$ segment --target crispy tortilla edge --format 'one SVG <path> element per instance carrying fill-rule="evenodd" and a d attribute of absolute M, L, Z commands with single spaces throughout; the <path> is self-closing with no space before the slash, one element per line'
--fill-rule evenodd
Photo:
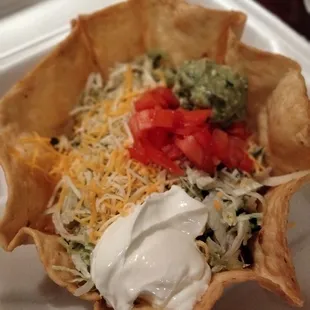
<path fill-rule="evenodd" d="M 60 236 L 46 234 L 34 229 L 23 227 L 10 243 L 8 247 L 8 251 L 13 251 L 17 247 L 24 244 L 34 243 L 37 249 L 41 261 L 50 279 L 58 285 L 65 288 L 74 295 L 75 290 L 78 288 L 77 285 L 71 282 L 74 278 L 69 272 L 54 270 L 52 266 L 64 266 L 68 268 L 74 268 L 71 260 L 65 248 L 60 244 Z M 100 300 L 100 296 L 95 292 L 90 292 L 78 297 L 84 300 L 93 301 Z"/>

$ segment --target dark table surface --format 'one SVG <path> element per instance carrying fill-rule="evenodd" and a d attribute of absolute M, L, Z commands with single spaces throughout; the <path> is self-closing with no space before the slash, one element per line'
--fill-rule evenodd
<path fill-rule="evenodd" d="M 288 24 L 298 32 L 310 40 L 310 14 L 306 10 L 303 0 L 255 0 L 260 4 L 272 12 Z"/>

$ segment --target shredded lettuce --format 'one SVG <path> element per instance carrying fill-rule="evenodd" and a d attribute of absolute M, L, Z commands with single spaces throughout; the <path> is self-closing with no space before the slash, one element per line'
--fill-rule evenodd
<path fill-rule="evenodd" d="M 213 178 L 208 174 L 200 170 L 192 169 L 189 167 L 188 166 L 186 170 L 187 178 L 188 182 L 193 186 L 196 186 L 198 189 L 203 190 L 207 190 L 215 186 L 216 178 Z"/>
<path fill-rule="evenodd" d="M 215 208 L 214 209 L 213 200 L 215 199 L 215 195 L 216 194 L 212 193 L 205 198 L 203 202 L 206 206 L 208 210 L 209 215 L 208 218 L 208 228 L 210 228 L 214 233 L 214 238 L 219 245 L 220 245 L 222 249 L 225 249 L 226 245 L 226 237 L 228 225 L 222 221 L 222 216 L 220 211 Z"/>
<path fill-rule="evenodd" d="M 92 281 L 90 271 L 90 266 L 91 254 L 94 248 L 94 244 L 88 243 L 85 239 L 85 242 L 68 241 L 62 238 L 61 242 L 62 246 L 64 246 L 71 257 L 73 265 L 74 265 L 75 269 L 69 268 L 62 266 L 53 266 L 53 270 L 58 271 L 67 272 L 73 275 L 75 277 L 69 282 L 74 283 L 78 283 L 80 286 L 74 293 L 75 296 L 80 296 L 85 294 L 90 291 L 94 288 L 94 284 Z"/>
<path fill-rule="evenodd" d="M 75 277 L 69 283 L 78 283 L 80 286 L 74 293 L 75 296 L 80 296 L 86 294 L 94 288 L 94 284 L 91 278 L 89 269 L 90 263 L 89 258 L 90 260 L 90 254 L 93 248 L 87 249 L 81 244 L 77 245 L 80 249 L 83 248 L 83 250 L 76 251 L 76 244 L 70 243 L 62 243 L 67 249 L 69 253 L 72 251 L 71 257 L 74 265 L 75 269 L 70 268 L 62 266 L 52 266 L 53 270 L 62 272 L 66 272 L 71 274 Z"/>
<path fill-rule="evenodd" d="M 89 276 L 90 269 L 89 271 L 90 266 L 91 254 L 94 248 L 94 245 L 90 243 L 85 240 L 85 242 L 83 243 L 73 242 L 71 241 L 67 242 L 66 248 L 69 254 L 70 252 L 71 256 L 76 258 L 72 260 L 74 261 L 73 262 L 79 271 L 87 278 L 86 274 L 87 275 Z"/>
<path fill-rule="evenodd" d="M 263 185 L 247 175 L 243 174 L 237 170 L 230 171 L 225 168 L 212 176 L 204 172 L 187 167 L 187 177 L 183 179 L 187 180 L 187 185 L 200 191 L 199 197 L 203 196 L 203 192 L 208 194 L 202 201 L 206 205 L 209 215 L 205 232 L 198 240 L 206 242 L 209 250 L 209 258 L 208 262 L 214 272 L 244 268 L 248 266 L 242 255 L 241 246 L 247 246 L 248 242 L 256 231 L 260 228 L 262 220 L 262 213 L 258 212 L 258 206 L 264 203 L 264 197 L 257 192 Z"/>

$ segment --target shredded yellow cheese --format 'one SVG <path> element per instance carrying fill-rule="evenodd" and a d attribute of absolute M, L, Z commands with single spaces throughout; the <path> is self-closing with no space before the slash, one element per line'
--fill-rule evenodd
<path fill-rule="evenodd" d="M 261 156 L 257 159 L 251 154 L 255 148 L 258 146 L 253 142 L 254 138 L 255 137 L 251 137 L 248 142 L 248 155 L 251 160 L 252 160 L 254 164 L 255 174 L 258 174 L 267 169 L 263 164 L 262 161 L 263 157 Z"/>
<path fill-rule="evenodd" d="M 214 203 L 214 208 L 218 211 L 220 211 L 222 207 L 221 203 L 219 203 L 221 202 L 216 199 L 214 199 L 213 205 Z"/>
<path fill-rule="evenodd" d="M 144 88 L 134 82 L 135 77 L 131 65 L 127 65 L 120 88 L 120 94 L 113 99 L 101 99 L 86 108 L 76 108 L 71 114 L 75 119 L 74 138 L 70 141 L 64 141 L 63 146 L 55 149 L 51 146 L 48 139 L 40 137 L 35 134 L 22 139 L 20 143 L 32 145 L 32 156 L 26 160 L 31 167 L 41 167 L 51 177 L 55 177 L 63 183 L 60 190 L 54 194 L 55 203 L 62 216 L 68 222 L 75 220 L 83 229 L 92 243 L 96 243 L 105 229 L 109 225 L 119 216 L 126 216 L 133 205 L 143 202 L 151 193 L 164 191 L 166 183 L 166 177 L 159 178 L 161 168 L 153 166 L 145 166 L 140 163 L 130 159 L 129 154 L 126 148 L 132 143 L 132 137 L 128 125 L 128 121 L 133 110 L 135 98 L 149 87 L 147 84 Z M 42 165 L 42 161 L 50 161 L 51 165 Z M 68 198 L 75 199 L 76 203 L 68 202 Z M 165 77 L 161 74 L 161 84 Z"/>

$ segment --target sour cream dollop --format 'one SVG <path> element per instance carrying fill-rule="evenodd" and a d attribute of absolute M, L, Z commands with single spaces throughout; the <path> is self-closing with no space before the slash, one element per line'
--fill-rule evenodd
<path fill-rule="evenodd" d="M 195 238 L 202 233 L 208 218 L 207 209 L 205 205 L 189 196 L 184 190 L 177 186 L 173 186 L 170 190 L 164 193 L 151 195 L 143 205 L 136 206 L 131 214 L 115 221 L 104 233 L 94 249 L 91 266 L 91 275 L 96 287 L 111 307 L 117 310 L 123 310 L 132 309 L 134 301 L 139 297 L 149 301 L 153 306 L 162 307 L 168 309 L 191 310 L 202 295 L 207 289 L 212 274 L 209 266 L 195 244 Z"/>

